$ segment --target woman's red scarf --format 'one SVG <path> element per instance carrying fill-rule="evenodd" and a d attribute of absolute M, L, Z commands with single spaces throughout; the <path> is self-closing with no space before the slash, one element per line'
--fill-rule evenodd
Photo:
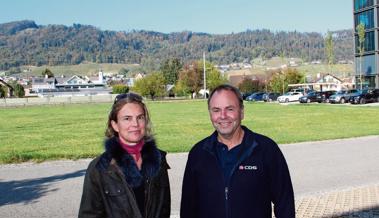
<path fill-rule="evenodd" d="M 126 151 L 134 158 L 136 162 L 141 158 L 141 151 L 143 147 L 144 143 L 144 140 L 142 140 L 136 144 L 134 145 L 130 145 L 125 143 L 124 144 L 120 138 L 119 140 L 120 144 L 122 148 Z"/>

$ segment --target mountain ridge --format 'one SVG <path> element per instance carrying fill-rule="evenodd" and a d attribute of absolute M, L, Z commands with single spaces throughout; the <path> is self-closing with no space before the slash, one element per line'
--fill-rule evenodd
<path fill-rule="evenodd" d="M 46 26 L 38 25 L 32 20 L 24 20 L 0 24 L 0 70 L 6 70 L 10 68 L 25 65 L 56 65 L 79 64 L 84 62 L 107 63 L 136 63 L 144 65 L 159 65 L 163 60 L 174 57 L 179 58 L 184 62 L 201 59 L 203 52 L 206 52 L 208 60 L 216 64 L 223 64 L 235 62 L 249 62 L 256 57 L 269 58 L 282 55 L 301 58 L 305 61 L 318 60 L 325 60 L 324 36 L 320 33 L 314 32 L 281 31 L 275 32 L 266 29 L 256 30 L 248 30 L 244 32 L 227 34 L 219 34 L 199 33 L 188 31 L 168 33 L 162 33 L 154 31 L 134 30 L 129 32 L 102 30 L 90 25 L 74 24 L 70 26 L 51 24 Z M 353 60 L 353 29 L 333 31 L 335 60 Z"/>

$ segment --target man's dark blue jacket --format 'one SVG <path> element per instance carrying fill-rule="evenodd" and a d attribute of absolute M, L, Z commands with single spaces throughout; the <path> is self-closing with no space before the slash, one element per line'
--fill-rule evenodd
<path fill-rule="evenodd" d="M 294 197 L 292 185 L 287 164 L 283 155 L 276 143 L 268 137 L 255 133 L 244 127 L 242 127 L 244 131 L 244 139 L 241 145 L 243 152 L 233 169 L 229 181 L 225 181 L 223 173 L 218 161 L 215 147 L 217 144 L 217 132 L 197 143 L 191 150 L 189 154 L 183 181 L 181 207 L 180 214 L 182 218 L 272 218 L 272 208 L 271 203 L 274 203 L 274 213 L 277 218 L 294 218 L 295 214 Z"/>

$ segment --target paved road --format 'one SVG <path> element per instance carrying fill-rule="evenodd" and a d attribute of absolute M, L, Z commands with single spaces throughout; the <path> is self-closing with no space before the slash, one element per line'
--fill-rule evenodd
<path fill-rule="evenodd" d="M 344 193 L 350 190 L 366 190 L 361 187 L 374 186 L 379 188 L 379 135 L 359 138 L 290 144 L 280 146 L 288 162 L 294 186 L 296 199 L 301 199 L 298 207 L 317 208 L 317 204 L 312 207 L 312 199 L 317 199 L 318 203 L 322 197 L 315 198 L 314 196 L 340 196 L 332 193 Z M 0 166 L 0 216 L 4 218 L 12 217 L 60 217 L 65 218 L 76 217 L 82 189 L 83 176 L 90 160 L 80 160 L 76 161 L 58 161 L 36 164 L 30 163 Z M 172 211 L 173 217 L 178 214 L 179 206 L 181 181 L 187 157 L 186 153 L 168 154 L 168 160 L 171 167 L 170 176 L 172 191 Z M 318 212 L 314 208 L 312 212 Z M 305 210 L 304 214 L 310 214 Z"/>

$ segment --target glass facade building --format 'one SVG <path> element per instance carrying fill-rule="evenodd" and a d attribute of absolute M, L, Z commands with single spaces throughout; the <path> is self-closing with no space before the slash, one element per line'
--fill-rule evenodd
<path fill-rule="evenodd" d="M 357 88 L 360 88 L 361 82 L 363 88 L 379 88 L 379 0 L 353 0 L 354 27 L 355 49 L 355 59 L 356 85 Z M 360 47 L 359 38 L 357 30 L 357 26 L 362 23 L 365 28 L 365 33 L 364 42 L 362 46 L 364 51 L 362 57 L 359 51 L 360 51 Z"/>

